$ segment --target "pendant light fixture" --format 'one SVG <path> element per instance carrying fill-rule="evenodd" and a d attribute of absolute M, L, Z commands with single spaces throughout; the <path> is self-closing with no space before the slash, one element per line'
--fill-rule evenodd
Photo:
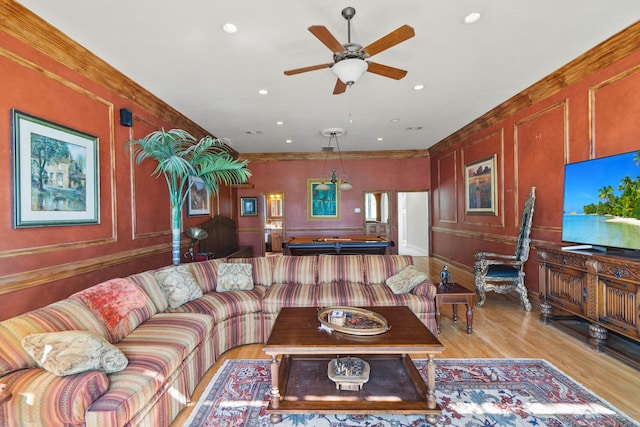
<path fill-rule="evenodd" d="M 353 189 L 353 187 L 347 180 L 347 176 L 344 171 L 343 162 L 338 140 L 338 136 L 345 135 L 346 131 L 340 128 L 328 128 L 321 131 L 322 135 L 329 138 L 329 142 L 327 146 L 322 149 L 327 153 L 326 154 L 321 176 L 322 182 L 314 188 L 318 190 L 329 190 L 330 188 L 329 183 L 336 185 L 339 190 L 343 190 L 345 191 Z M 340 163 L 341 173 L 339 176 L 338 171 L 334 168 L 327 170 L 327 161 L 330 153 L 334 151 L 332 144 L 333 139 L 335 142 L 335 147 L 338 153 Z M 338 184 L 339 180 L 342 183 Z"/>

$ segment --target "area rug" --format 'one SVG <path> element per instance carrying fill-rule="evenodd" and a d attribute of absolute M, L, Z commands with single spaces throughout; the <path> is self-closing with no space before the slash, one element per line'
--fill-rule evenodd
<path fill-rule="evenodd" d="M 605 427 L 631 427 L 640 425 L 544 360 L 536 359 L 438 359 L 436 371 L 436 397 L 443 411 L 436 426 L 483 427 L 504 427 L 508 426 L 545 427 L 592 426 Z M 209 384 L 185 425 L 191 427 L 272 427 L 266 412 L 270 390 L 270 369 L 268 360 L 228 360 L 221 368 Z M 424 416 L 396 415 L 366 415 L 298 414 L 285 416 L 277 427 L 428 427 Z M 416 360 L 415 364 L 426 379 L 426 360 Z"/>

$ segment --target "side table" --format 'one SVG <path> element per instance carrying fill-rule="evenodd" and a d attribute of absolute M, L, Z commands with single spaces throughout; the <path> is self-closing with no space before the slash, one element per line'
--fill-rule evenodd
<path fill-rule="evenodd" d="M 457 304 L 466 304 L 467 333 L 472 334 L 472 326 L 473 314 L 472 309 L 474 301 L 475 293 L 456 283 L 453 283 L 446 289 L 440 286 L 437 287 L 437 292 L 435 297 L 436 315 L 436 319 L 438 334 L 440 331 L 440 307 L 444 304 L 453 304 L 453 320 L 457 322 Z"/>

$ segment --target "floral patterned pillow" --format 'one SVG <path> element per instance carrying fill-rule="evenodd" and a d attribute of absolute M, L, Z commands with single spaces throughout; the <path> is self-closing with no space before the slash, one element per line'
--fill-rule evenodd
<path fill-rule="evenodd" d="M 116 347 L 108 342 L 104 338 L 87 331 L 63 331 L 59 332 L 32 334 L 24 337 L 21 343 L 26 352 L 36 361 L 39 366 L 57 376 L 65 376 L 92 370 L 98 370 L 110 373 L 121 371 L 127 366 L 128 361 L 125 355 Z"/>
<path fill-rule="evenodd" d="M 190 271 L 187 266 L 180 265 L 178 266 L 166 268 L 155 272 L 155 277 L 162 291 L 167 298 L 170 308 L 177 308 L 185 303 L 203 296 L 203 292 L 192 273 Z"/>
<path fill-rule="evenodd" d="M 386 285 L 390 287 L 394 294 L 402 294 L 407 293 L 414 289 L 420 283 L 427 279 L 427 274 L 419 271 L 413 265 L 409 265 L 398 273 L 386 279 Z"/>
<path fill-rule="evenodd" d="M 233 290 L 251 290 L 254 286 L 252 274 L 252 265 L 244 263 L 221 263 L 218 269 L 218 279 L 216 289 L 217 292 L 221 292 Z"/>

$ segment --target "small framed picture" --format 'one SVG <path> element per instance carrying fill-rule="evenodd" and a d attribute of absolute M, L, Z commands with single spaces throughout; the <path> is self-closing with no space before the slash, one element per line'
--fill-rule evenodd
<path fill-rule="evenodd" d="M 240 197 L 240 216 L 258 216 L 258 211 L 257 207 L 258 201 L 257 197 Z"/>
<path fill-rule="evenodd" d="M 476 162 L 465 165 L 465 205 L 467 214 L 473 214 L 498 215 L 496 191 L 496 154 Z"/>
<path fill-rule="evenodd" d="M 210 206 L 211 196 L 209 191 L 206 187 L 202 178 L 191 176 L 189 179 L 190 184 L 187 203 L 187 215 L 191 216 L 210 215 Z"/>

